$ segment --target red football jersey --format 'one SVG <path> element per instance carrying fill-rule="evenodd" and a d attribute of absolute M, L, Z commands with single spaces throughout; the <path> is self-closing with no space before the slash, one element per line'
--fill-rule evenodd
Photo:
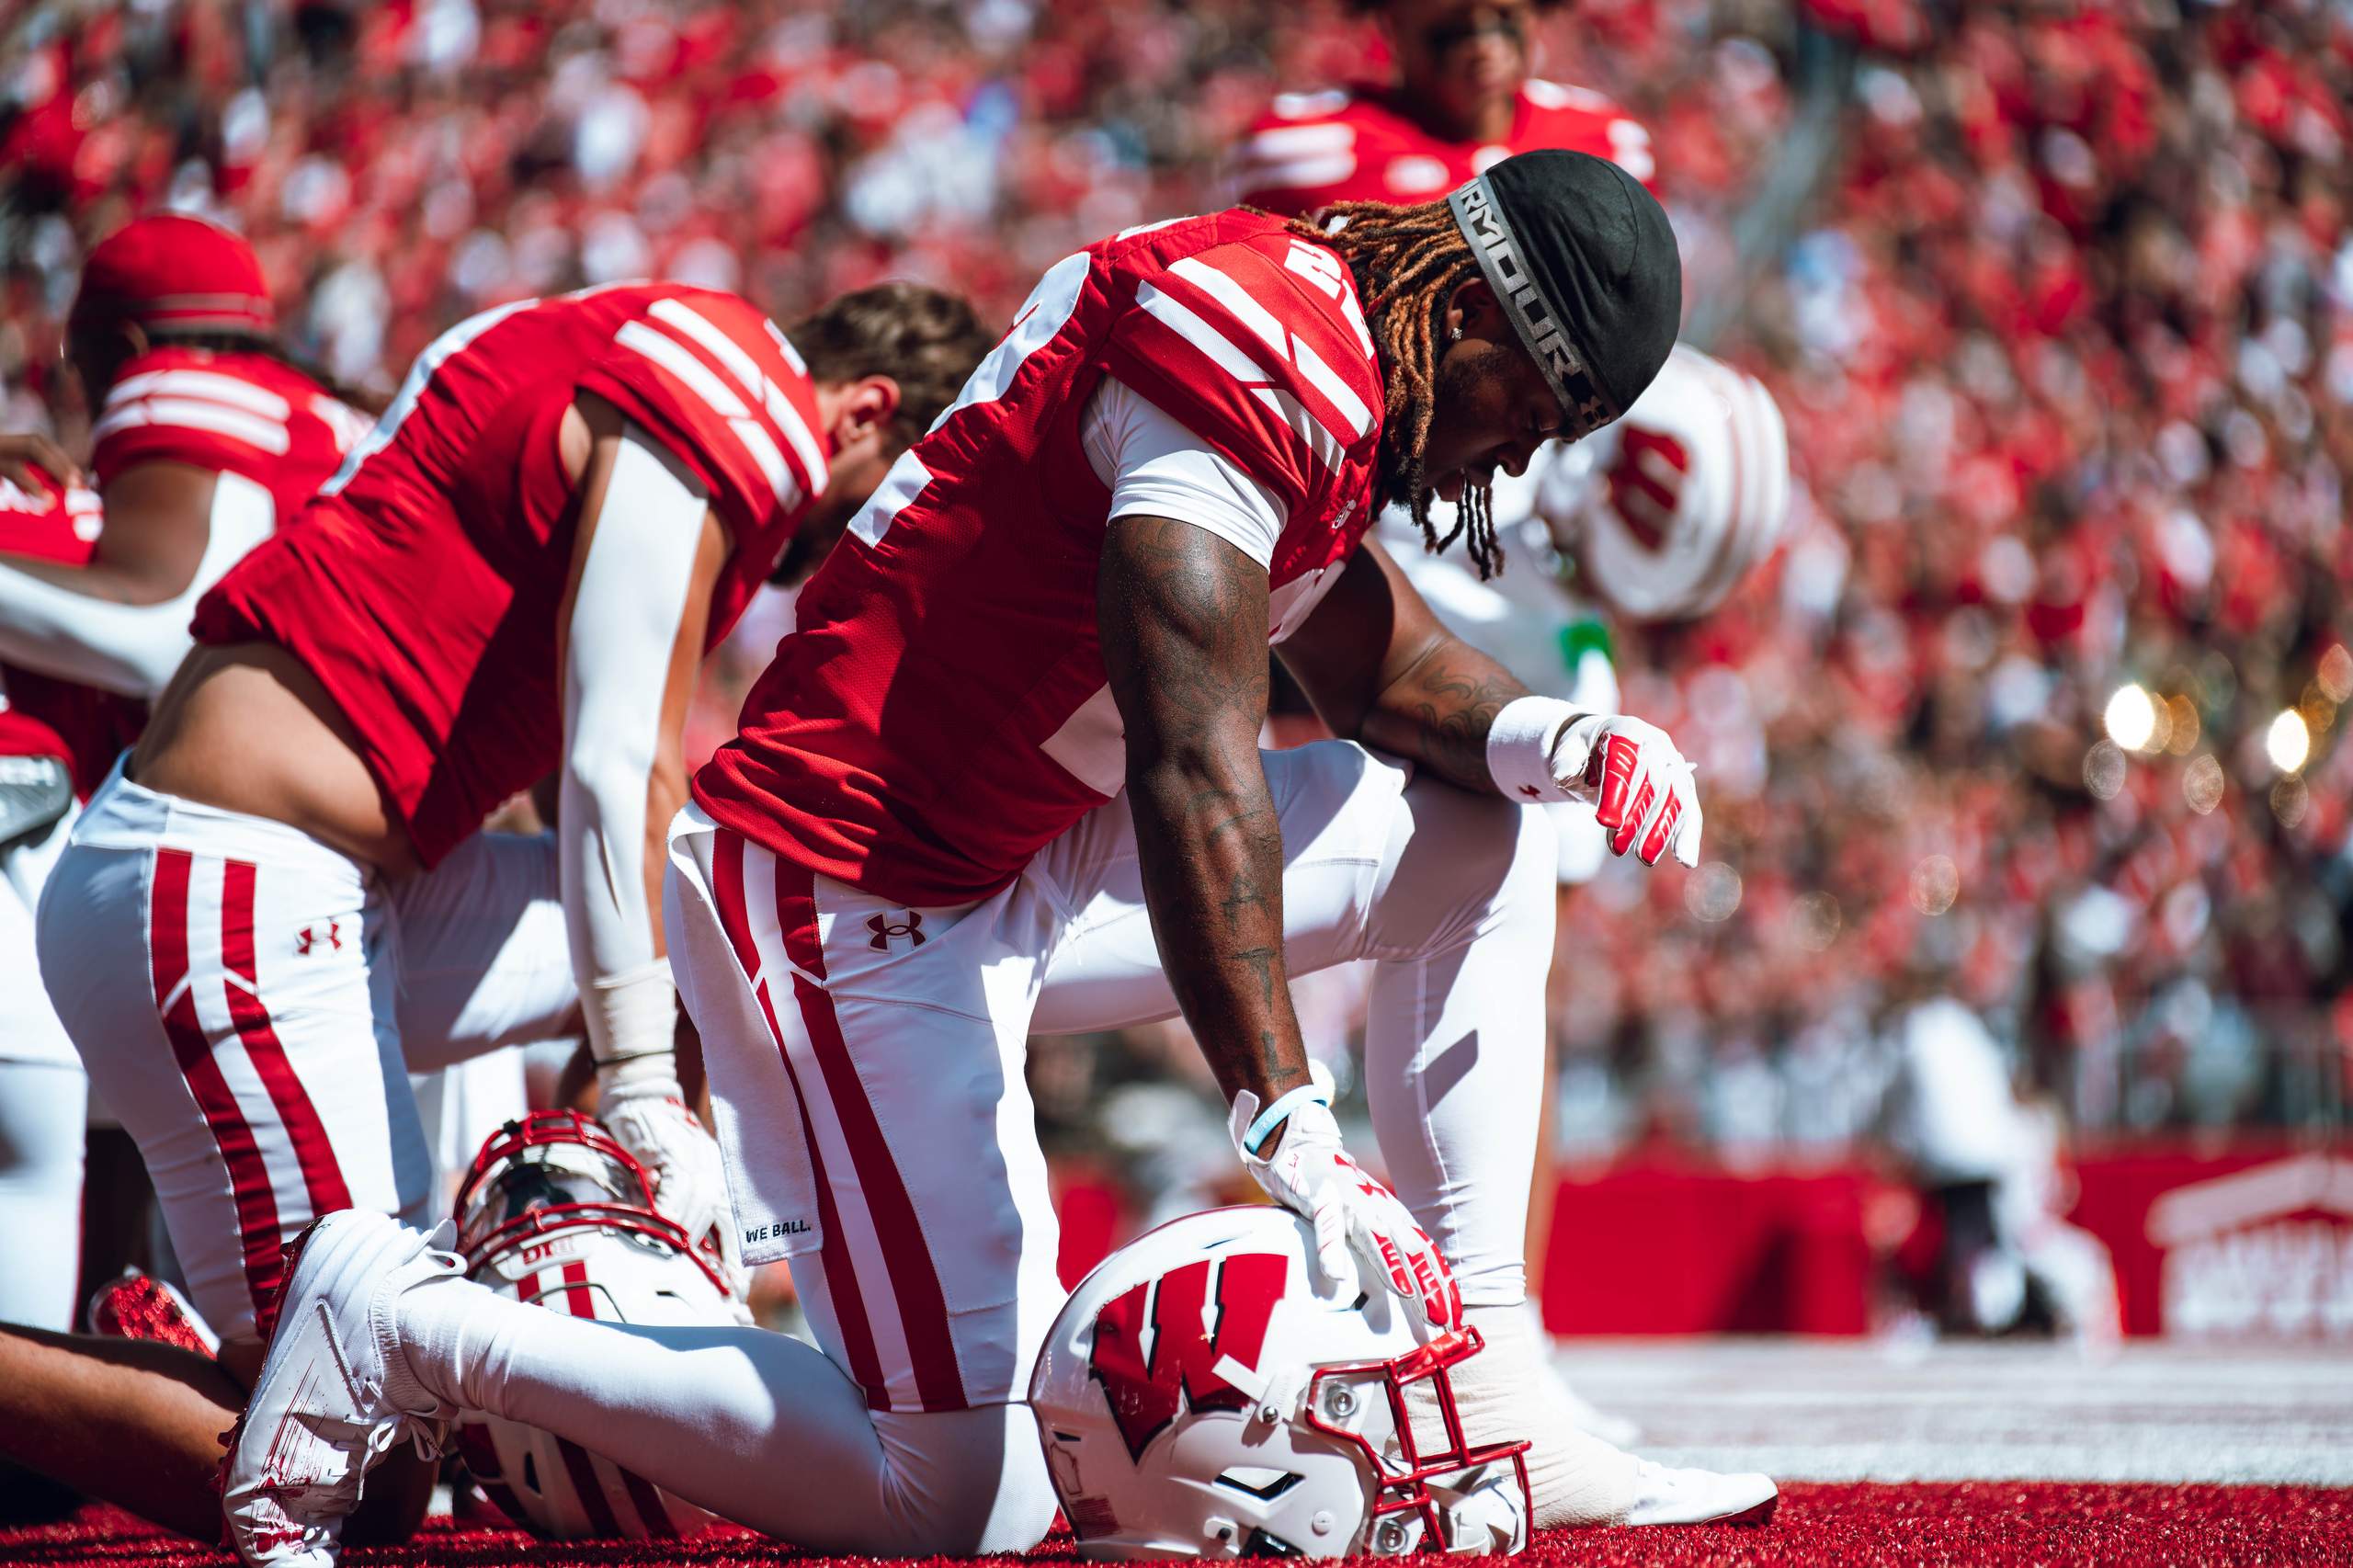
<path fill-rule="evenodd" d="M 1649 131 L 1604 96 L 1584 89 L 1530 78 L 1518 92 L 1513 125 L 1506 139 L 1494 142 L 1454 142 L 1436 138 L 1415 122 L 1395 89 L 1370 88 L 1282 95 L 1246 134 L 1238 153 L 1237 181 L 1244 201 L 1275 211 L 1300 215 L 1336 201 L 1366 199 L 1413 205 L 1437 199 L 1510 154 L 1543 149 L 1570 150 L 1612 159 L 1648 187 L 1655 183 Z"/>
<path fill-rule="evenodd" d="M 55 757 L 69 764 L 77 793 L 86 799 L 136 729 L 126 730 L 126 721 L 137 712 L 136 706 L 106 693 L 37 672 L 0 664 L 0 756 Z M 0 553 L 76 565 L 86 564 L 93 553 L 102 515 L 97 494 L 82 488 L 62 493 L 51 483 L 33 494 L 0 479 Z"/>
<path fill-rule="evenodd" d="M 733 295 L 675 285 L 626 285 L 500 307 L 465 321 L 426 348 L 392 406 L 292 528 L 256 550 L 199 604 L 194 631 L 203 643 L 272 641 L 296 654 L 324 687 L 357 732 L 362 754 L 428 867 L 478 829 L 487 812 L 558 765 L 562 740 L 556 631 L 577 521 L 558 448 L 559 423 L 578 392 L 595 392 L 617 405 L 694 473 L 731 531 L 732 551 L 710 606 L 710 642 L 722 638 L 776 563 L 807 505 L 822 493 L 828 473 L 812 384 L 798 354 L 757 309 Z"/>
<path fill-rule="evenodd" d="M 93 431 L 92 466 L 101 489 L 127 469 L 150 460 L 170 460 L 241 474 L 269 491 L 281 524 L 334 472 L 371 421 L 331 395 L 301 372 L 263 353 L 222 353 L 167 346 L 131 359 L 109 388 Z"/>
<path fill-rule="evenodd" d="M 1133 230 L 1059 262 L 1039 283 L 1007 336 L 974 372 L 955 406 L 897 463 L 796 603 L 797 628 L 746 699 L 737 735 L 696 776 L 695 797 L 717 821 L 811 869 L 907 905 L 947 905 L 984 896 L 1009 881 L 1038 849 L 1123 786 L 1125 733 L 1103 667 L 1097 630 L 1097 576 L 1111 498 L 1082 448 L 1081 414 L 1105 376 L 1116 378 L 1273 494 L 1286 511 L 1270 562 L 1272 641 L 1302 623 L 1369 523 L 1384 391 L 1352 279 L 1336 254 L 1290 234 L 1281 221 L 1239 210 Z"/>

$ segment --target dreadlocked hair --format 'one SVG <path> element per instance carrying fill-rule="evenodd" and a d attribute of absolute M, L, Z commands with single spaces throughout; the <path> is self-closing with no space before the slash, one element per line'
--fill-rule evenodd
<path fill-rule="evenodd" d="M 1445 304 L 1459 286 L 1483 278 L 1478 258 L 1464 239 L 1446 200 L 1407 206 L 1365 201 L 1335 203 L 1322 210 L 1315 220 L 1292 220 L 1290 231 L 1337 253 L 1350 268 L 1384 372 L 1385 411 L 1379 456 L 1381 505 L 1404 501 L 1434 554 L 1467 534 L 1466 548 L 1483 581 L 1500 572 L 1504 556 L 1495 534 L 1488 487 L 1465 483 L 1452 528 L 1441 539 L 1429 515 L 1432 496 L 1425 472 L 1425 449 L 1434 411 L 1438 331 Z"/>

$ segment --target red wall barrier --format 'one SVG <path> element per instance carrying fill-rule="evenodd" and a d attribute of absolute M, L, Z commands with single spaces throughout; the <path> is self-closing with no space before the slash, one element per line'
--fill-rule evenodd
<path fill-rule="evenodd" d="M 1868 1333 L 1880 1255 L 1904 1247 L 1908 1222 L 1886 1223 L 1904 1196 L 1861 1166 L 1809 1174 L 1739 1175 L 1665 1156 L 1562 1182 L 1542 1280 L 1545 1320 L 1554 1333 L 1597 1335 L 1786 1332 L 1839 1335 Z M 2202 1151 L 2173 1145 L 2109 1150 L 2077 1162 L 2078 1199 L 2068 1217 L 2108 1246 L 2117 1268 L 2126 1333 L 2143 1335 L 2353 1339 L 2353 1145 L 2305 1150 L 2268 1142 Z"/>
<path fill-rule="evenodd" d="M 1767 1333 L 1854 1335 L 1870 1331 L 1874 1299 L 1894 1259 L 1918 1265 L 1934 1257 L 1935 1235 L 1908 1193 L 1863 1165 L 1742 1175 L 1668 1151 L 1562 1181 L 1541 1283 L 1546 1324 L 1558 1335 Z M 2127 1334 L 2184 1337 L 2287 1337 L 2353 1342 L 2353 1142 L 2310 1150 L 2271 1142 L 2203 1150 L 2177 1145 L 2109 1149 L 2077 1162 L 2078 1198 L 2068 1218 L 2108 1246 L 2116 1267 Z M 1056 1173 L 1063 1222 L 1061 1274 L 1070 1283 L 1136 1228 L 1113 1181 L 1102 1171 L 1066 1166 Z"/>

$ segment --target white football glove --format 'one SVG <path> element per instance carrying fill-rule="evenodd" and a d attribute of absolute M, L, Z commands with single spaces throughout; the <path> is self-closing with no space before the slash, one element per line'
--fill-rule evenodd
<path fill-rule="evenodd" d="M 1357 1165 L 1342 1147 L 1336 1124 L 1326 1104 L 1301 1100 L 1267 1141 L 1280 1140 L 1272 1153 L 1262 1158 L 1246 1146 L 1246 1135 L 1261 1107 L 1256 1095 L 1245 1090 L 1233 1102 L 1229 1130 L 1245 1169 L 1272 1199 L 1309 1221 L 1314 1231 L 1318 1267 L 1336 1282 L 1373 1280 L 1417 1306 L 1426 1321 L 1441 1331 L 1459 1327 L 1463 1320 L 1460 1290 L 1435 1245 L 1395 1195 Z M 1370 1267 L 1360 1268 L 1351 1263 L 1351 1251 Z"/>
<path fill-rule="evenodd" d="M 716 1142 L 684 1102 L 683 1092 L 675 1079 L 651 1078 L 614 1085 L 601 1093 L 597 1115 L 616 1139 L 654 1176 L 655 1210 L 678 1224 L 710 1262 L 721 1269 L 741 1306 L 748 1301 L 748 1280 L 741 1256 L 722 1155 Z"/>
<path fill-rule="evenodd" d="M 1608 832 L 1611 854 L 1622 857 L 1633 846 L 1643 865 L 1655 865 L 1670 846 L 1684 866 L 1697 868 L 1703 821 L 1694 785 L 1694 769 L 1663 731 L 1643 721 L 1622 714 L 1583 713 L 1564 727 L 1552 752 L 1552 770 L 1560 786 L 1574 798 L 1595 805 L 1597 822 Z"/>

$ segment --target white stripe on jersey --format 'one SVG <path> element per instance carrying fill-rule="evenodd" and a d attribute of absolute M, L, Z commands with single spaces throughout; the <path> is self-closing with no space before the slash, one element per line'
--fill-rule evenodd
<path fill-rule="evenodd" d="M 1327 427 L 1291 393 L 1270 386 L 1257 386 L 1250 389 L 1254 394 L 1273 410 L 1307 443 L 1316 459 L 1327 472 L 1337 473 L 1344 460 L 1344 450 Z"/>
<path fill-rule="evenodd" d="M 1347 153 L 1352 151 L 1355 137 L 1354 127 L 1342 121 L 1313 124 L 1274 127 L 1262 131 L 1245 142 L 1244 156 L 1251 161 L 1270 162 Z"/>
<path fill-rule="evenodd" d="M 1173 263 L 1168 271 L 1208 293 L 1231 313 L 1302 370 L 1308 380 L 1349 422 L 1354 435 L 1362 436 L 1370 427 L 1371 412 L 1351 388 L 1302 339 L 1290 333 L 1232 276 L 1195 256 L 1185 256 Z"/>
<path fill-rule="evenodd" d="M 147 397 L 116 406 L 91 429 L 94 443 L 124 429 L 140 426 L 178 427 L 202 430 L 233 438 L 273 455 L 284 455 L 290 448 L 290 435 L 285 425 L 215 403 L 172 397 Z"/>
<path fill-rule="evenodd" d="M 1232 341 L 1190 309 L 1147 281 L 1138 287 L 1137 304 L 1196 347 L 1235 380 L 1253 384 L 1267 384 L 1271 379 L 1267 371 Z"/>
<path fill-rule="evenodd" d="M 726 368 L 752 398 L 764 403 L 768 381 L 751 356 L 721 328 L 679 301 L 661 298 L 649 304 L 648 315 L 699 343 Z"/>
<path fill-rule="evenodd" d="M 347 485 L 364 461 L 394 440 L 400 426 L 414 411 L 435 374 L 449 358 L 511 315 L 541 302 L 534 298 L 512 301 L 466 319 L 436 338 L 417 358 L 392 403 L 365 438 L 354 445 L 337 472 L 319 489 L 319 495 L 334 495 Z"/>
<path fill-rule="evenodd" d="M 881 536 L 901 511 L 931 483 L 932 474 L 912 450 L 902 452 L 869 500 L 853 519 L 848 530 L 870 548 L 878 545 Z"/>
<path fill-rule="evenodd" d="M 1337 408 L 1349 423 L 1353 435 L 1362 437 L 1370 428 L 1372 418 L 1370 410 L 1346 381 L 1323 360 L 1307 343 L 1294 336 L 1292 342 L 1294 362 L 1312 385 Z"/>
<path fill-rule="evenodd" d="M 694 339 L 725 366 L 752 397 L 757 400 L 793 449 L 813 486 L 822 492 L 828 470 L 823 454 L 797 409 L 745 350 L 720 327 L 682 301 L 665 298 L 649 306 L 649 315 Z M 805 376 L 805 366 L 795 366 Z"/>
<path fill-rule="evenodd" d="M 626 322 L 616 335 L 616 344 L 631 349 L 665 371 L 709 407 L 735 437 L 747 457 L 761 471 L 778 502 L 788 508 L 799 506 L 801 490 L 779 449 L 745 403 L 680 341 L 659 330 L 645 319 Z"/>
<path fill-rule="evenodd" d="M 1202 262 L 1198 256 L 1188 256 L 1176 260 L 1168 269 L 1171 274 L 1206 291 L 1231 314 L 1287 359 L 1289 334 L 1278 319 L 1227 274 Z"/>
<path fill-rule="evenodd" d="M 1129 227 L 1119 232 L 1114 237 L 1114 241 L 1123 241 L 1178 223 L 1192 221 L 1188 215 L 1151 222 Z"/>
<path fill-rule="evenodd" d="M 248 413 L 281 421 L 290 416 L 291 407 L 284 398 L 246 381 L 219 372 L 198 369 L 167 368 L 126 378 L 111 387 L 105 402 L 108 408 L 154 394 L 199 398 L 226 403 Z"/>
<path fill-rule="evenodd" d="M 1358 163 L 1353 153 L 1344 154 L 1275 163 L 1253 161 L 1243 164 L 1239 174 L 1244 189 L 1311 190 L 1345 181 L 1355 174 Z"/>
<path fill-rule="evenodd" d="M 762 324 L 768 336 L 795 372 L 804 377 L 808 375 L 806 363 L 799 352 L 774 323 L 763 317 Z"/>

